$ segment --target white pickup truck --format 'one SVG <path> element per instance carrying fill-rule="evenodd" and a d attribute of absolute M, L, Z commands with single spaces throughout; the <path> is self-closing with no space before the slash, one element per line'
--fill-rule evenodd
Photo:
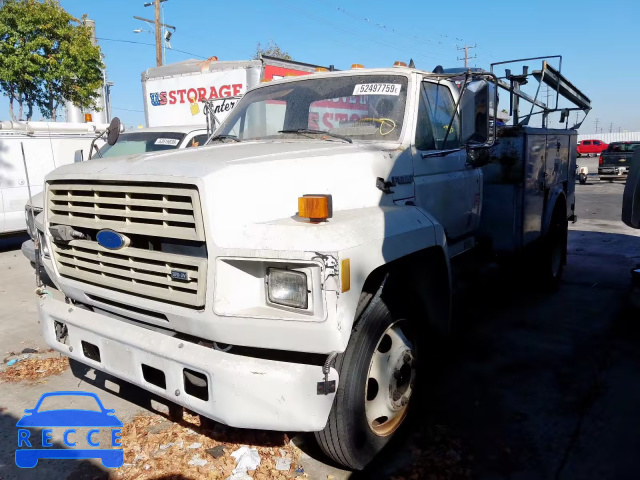
<path fill-rule="evenodd" d="M 565 259 L 568 220 L 574 218 L 575 131 L 521 126 L 496 127 L 493 112 L 497 107 L 495 74 L 473 73 L 458 87 L 451 77 L 399 65 L 388 68 L 326 72 L 263 83 L 246 93 L 206 147 L 85 162 L 59 168 L 47 176 L 44 218 L 46 247 L 52 256 L 52 276 L 68 299 L 66 303 L 42 295 L 39 300 L 39 314 L 45 340 L 53 348 L 89 366 L 128 381 L 209 418 L 235 427 L 314 432 L 325 454 L 349 468 L 362 469 L 402 426 L 425 366 L 429 341 L 450 329 L 451 260 L 484 243 L 494 255 L 529 251 L 535 258 L 542 283 L 558 282 Z M 515 76 L 511 95 L 519 93 Z"/>

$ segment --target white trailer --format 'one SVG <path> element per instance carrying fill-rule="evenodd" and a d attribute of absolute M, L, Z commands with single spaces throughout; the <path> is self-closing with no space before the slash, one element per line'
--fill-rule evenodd
<path fill-rule="evenodd" d="M 33 196 L 42 191 L 45 175 L 60 166 L 74 162 L 74 153 L 81 149 L 86 159 L 88 157 L 90 144 L 94 137 L 106 129 L 107 124 L 50 122 L 20 122 L 2 121 L 0 125 L 0 234 L 24 231 L 27 227 L 25 221 L 25 205 L 29 198 L 27 180 L 21 149 L 23 143 L 28 169 L 28 175 Z"/>
<path fill-rule="evenodd" d="M 215 114 L 221 122 L 235 106 L 239 97 L 249 89 L 259 84 L 261 80 L 271 80 L 290 75 L 300 75 L 312 73 L 320 66 L 289 60 L 285 60 L 262 55 L 259 60 L 219 61 L 215 58 L 203 61 L 193 59 L 149 69 L 142 73 L 142 84 L 146 125 L 150 127 L 174 125 L 205 125 L 207 120 L 204 111 L 204 102 L 210 100 L 220 100 L 223 109 Z"/>

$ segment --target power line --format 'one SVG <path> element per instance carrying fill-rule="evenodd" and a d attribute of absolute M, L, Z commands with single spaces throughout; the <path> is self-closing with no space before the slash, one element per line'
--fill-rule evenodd
<path fill-rule="evenodd" d="M 295 10 L 304 15 L 305 17 L 314 19 L 319 22 L 323 23 L 340 30 L 349 35 L 355 37 L 359 42 L 363 40 L 362 36 L 348 29 L 346 29 L 312 13 L 308 11 L 300 9 L 297 4 L 291 3 L 284 0 L 280 0 L 282 3 L 287 5 L 287 11 Z M 367 38 L 366 40 L 372 43 L 376 43 L 385 47 L 395 49 L 402 52 L 406 55 L 411 55 L 414 57 L 420 57 L 427 58 L 427 57 L 438 60 L 443 60 L 443 57 L 438 57 L 426 54 L 418 53 L 414 50 L 411 51 L 398 45 L 383 42 L 374 38 Z"/>
<path fill-rule="evenodd" d="M 400 33 L 399 31 L 392 26 L 383 24 L 367 17 L 362 17 L 356 14 L 349 12 L 345 8 L 338 6 L 336 10 L 345 15 L 373 26 L 388 32 L 413 41 L 417 40 L 435 44 L 445 45 L 443 41 L 436 41 L 415 35 L 408 35 Z M 440 34 L 439 36 L 444 38 L 451 39 L 451 37 L 445 34 Z M 333 6 L 323 0 L 316 0 L 328 6 Z M 456 41 L 463 42 L 463 38 L 455 38 Z M 455 44 L 451 44 L 450 46 L 455 46 Z"/>
<path fill-rule="evenodd" d="M 131 109 L 127 108 L 119 107 L 112 106 L 112 109 L 125 111 L 141 113 L 145 113 L 144 112 L 143 110 Z"/>
<path fill-rule="evenodd" d="M 155 44 L 143 42 L 128 40 L 118 39 L 114 39 L 101 37 L 97 37 L 98 40 L 124 43 L 137 44 L 142 45 L 151 46 L 155 48 Z M 171 51 L 177 52 L 192 56 L 198 58 L 202 59 L 206 59 L 206 57 L 189 52 L 172 48 Z"/>

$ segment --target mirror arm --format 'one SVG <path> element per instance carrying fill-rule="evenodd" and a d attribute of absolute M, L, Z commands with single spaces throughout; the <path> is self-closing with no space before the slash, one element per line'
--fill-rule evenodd
<path fill-rule="evenodd" d="M 92 141 L 90 147 L 89 156 L 88 160 L 91 160 L 93 155 L 94 147 L 98 153 L 101 159 L 102 157 L 102 156 L 99 150 L 95 145 L 96 140 L 100 138 L 104 135 L 105 131 L 96 136 Z"/>
<path fill-rule="evenodd" d="M 458 98 L 454 108 L 454 113 L 451 118 L 442 144 L 443 146 L 446 145 L 447 140 L 454 120 L 458 112 L 459 106 L 463 95 L 467 85 L 467 81 L 469 77 L 469 70 L 465 74 L 465 78 Z"/>

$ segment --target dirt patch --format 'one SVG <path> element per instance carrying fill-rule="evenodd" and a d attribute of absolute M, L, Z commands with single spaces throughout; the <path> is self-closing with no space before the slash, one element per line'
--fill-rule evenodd
<path fill-rule="evenodd" d="M 18 362 L 10 366 L 5 370 L 0 373 L 0 382 L 35 382 L 63 372 L 69 367 L 68 357 L 63 356 L 58 357 L 40 358 L 29 358 Z"/>
<path fill-rule="evenodd" d="M 301 451 L 291 444 L 287 435 L 281 432 L 271 432 L 231 429 L 217 423 L 207 421 L 201 425 L 200 417 L 185 412 L 182 421 L 178 423 L 170 423 L 160 416 L 139 415 L 123 427 L 121 437 L 121 444 L 124 450 L 125 464 L 113 472 L 111 477 L 116 479 L 191 478 L 226 479 L 236 467 L 237 461 L 231 454 L 243 446 L 257 449 L 261 462 L 257 469 L 248 471 L 248 475 L 257 480 L 287 479 L 296 477 L 296 470 Z M 276 462 L 288 465 L 290 460 L 290 470 L 276 470 Z M 286 458 L 287 460 L 278 462 L 278 458 Z"/>

